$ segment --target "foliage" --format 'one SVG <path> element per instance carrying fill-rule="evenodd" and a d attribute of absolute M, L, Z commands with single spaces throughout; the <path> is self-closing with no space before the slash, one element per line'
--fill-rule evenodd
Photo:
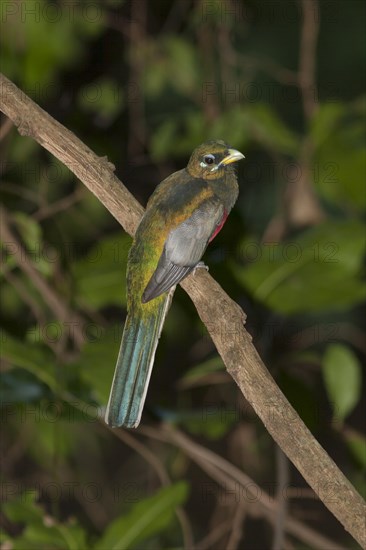
<path fill-rule="evenodd" d="M 16 500 L 9 502 L 5 505 L 4 510 L 10 520 L 24 526 L 21 536 L 11 539 L 3 536 L 3 541 L 8 541 L 14 543 L 14 548 L 22 548 L 28 550 L 40 550 L 52 548 L 72 550 L 91 548 L 97 550 L 106 548 L 111 549 L 123 549 L 136 548 L 137 543 L 148 540 L 163 530 L 173 522 L 174 516 L 174 507 L 184 502 L 186 491 L 186 484 L 182 483 L 162 489 L 152 496 L 144 499 L 130 506 L 130 511 L 112 521 L 105 531 L 102 537 L 95 541 L 87 541 L 87 533 L 73 518 L 66 523 L 61 523 L 45 513 L 41 506 L 35 501 L 36 493 L 22 495 Z"/>
<path fill-rule="evenodd" d="M 258 258 L 241 269 L 234 265 L 234 270 L 240 282 L 248 288 L 255 298 L 263 302 L 271 309 L 286 314 L 293 314 L 305 312 L 316 312 L 324 310 L 341 309 L 357 304 L 365 298 L 366 289 L 361 277 L 366 239 L 366 228 L 363 223 L 356 221 L 334 221 L 324 223 L 306 231 L 294 241 L 280 243 L 257 244 Z M 244 242 L 243 249 L 249 244 Z"/>

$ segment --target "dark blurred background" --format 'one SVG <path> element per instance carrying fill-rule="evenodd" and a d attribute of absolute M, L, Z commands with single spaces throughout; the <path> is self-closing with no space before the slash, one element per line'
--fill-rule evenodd
<path fill-rule="evenodd" d="M 256 346 L 278 384 L 319 441 L 358 490 L 365 495 L 365 404 L 362 362 L 365 358 L 364 319 L 365 172 L 365 4 L 360 0 L 202 0 L 1 2 L 1 71 L 99 155 L 108 156 L 121 180 L 143 205 L 162 178 L 185 166 L 193 148 L 209 138 L 222 138 L 247 156 L 239 165 L 240 197 L 225 227 L 204 255 L 211 273 L 248 315 L 247 325 Z M 160 342 L 141 427 L 133 432 L 107 430 L 103 418 L 125 316 L 125 267 L 131 239 L 92 194 L 68 170 L 29 137 L 21 137 L 7 118 L 1 117 L 1 199 L 5 210 L 1 277 L 2 421 L 2 547 L 19 549 L 160 548 L 218 549 L 309 548 L 358 548 L 280 452 L 227 373 L 188 296 L 178 287 Z M 268 494 L 275 499 L 275 513 L 270 517 L 264 504 Z M 319 489 L 335 498 L 332 486 Z"/>

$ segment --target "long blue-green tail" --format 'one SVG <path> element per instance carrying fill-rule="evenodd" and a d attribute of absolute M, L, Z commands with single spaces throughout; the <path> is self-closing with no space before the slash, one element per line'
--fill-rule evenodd
<path fill-rule="evenodd" d="M 138 318 L 134 315 L 127 316 L 116 366 L 110 395 L 105 417 L 106 423 L 112 427 L 124 426 L 130 428 L 138 426 L 140 421 L 153 365 L 155 353 L 162 328 L 171 299 L 172 291 L 160 303 L 154 312 L 146 316 Z"/>

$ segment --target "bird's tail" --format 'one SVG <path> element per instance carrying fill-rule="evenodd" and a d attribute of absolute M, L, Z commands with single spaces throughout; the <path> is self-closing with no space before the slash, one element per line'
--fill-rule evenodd
<path fill-rule="evenodd" d="M 155 353 L 162 328 L 171 300 L 174 288 L 160 301 L 155 310 L 137 318 L 136 315 L 128 315 L 126 321 L 124 329 L 105 418 L 106 423 L 112 427 L 124 426 L 130 428 L 139 426 L 154 360 Z"/>

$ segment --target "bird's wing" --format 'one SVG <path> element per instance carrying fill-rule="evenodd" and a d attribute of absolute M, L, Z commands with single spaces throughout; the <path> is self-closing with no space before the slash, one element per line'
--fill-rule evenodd
<path fill-rule="evenodd" d="M 193 270 L 201 258 L 210 240 L 218 231 L 226 217 L 225 210 L 221 202 L 217 199 L 210 198 L 193 211 L 192 215 L 170 232 L 165 243 L 164 248 L 156 269 L 145 289 L 142 298 L 142 302 L 147 302 L 165 292 L 178 283 Z"/>

